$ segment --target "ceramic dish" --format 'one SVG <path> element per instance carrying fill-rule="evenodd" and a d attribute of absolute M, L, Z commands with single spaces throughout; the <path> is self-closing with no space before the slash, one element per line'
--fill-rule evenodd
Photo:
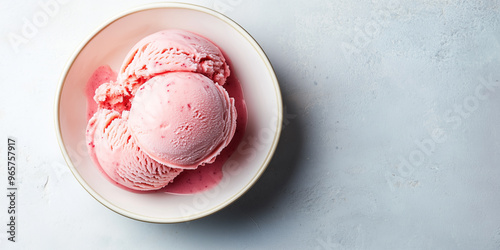
<path fill-rule="evenodd" d="M 246 31 L 233 21 L 219 13 L 203 7 L 188 4 L 170 3 L 163 3 L 144 6 L 122 13 L 97 29 L 76 51 L 69 61 L 61 78 L 56 96 L 55 113 L 56 130 L 61 149 L 69 167 L 80 184 L 98 201 L 115 212 L 137 220 L 159 223 L 171 223 L 188 221 L 209 215 L 225 207 L 237 199 L 253 185 L 265 170 L 276 148 L 281 130 L 282 118 L 282 102 L 277 80 L 270 63 L 262 50 L 257 43 Z M 88 154 L 85 141 L 86 119 L 86 108 L 85 85 L 95 69 L 102 65 L 108 65 L 117 70 L 128 51 L 140 39 L 157 31 L 170 28 L 184 29 L 201 35 L 211 40 L 223 50 L 231 62 L 231 71 L 240 81 L 247 106 L 248 116 L 247 128 L 239 148 L 223 166 L 223 179 L 217 186 L 204 192 L 188 195 L 176 195 L 164 193 L 136 193 L 127 191 L 116 186 L 108 181 L 93 164 Z"/>

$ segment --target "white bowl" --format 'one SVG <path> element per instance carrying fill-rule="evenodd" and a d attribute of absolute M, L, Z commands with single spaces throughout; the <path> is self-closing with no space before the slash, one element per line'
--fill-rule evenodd
<path fill-rule="evenodd" d="M 265 170 L 276 148 L 281 130 L 282 118 L 282 102 L 278 83 L 270 62 L 258 44 L 246 31 L 233 21 L 219 13 L 203 7 L 193 5 L 176 3 L 162 3 L 142 6 L 123 13 L 98 28 L 76 51 L 69 61 L 62 76 L 56 97 L 55 112 L 56 131 L 62 152 L 69 167 L 80 184 L 97 200 L 105 206 L 118 213 L 137 220 L 160 223 L 171 223 L 188 221 L 209 215 L 225 207 L 245 193 L 257 180 Z M 231 71 L 240 81 L 247 106 L 248 114 L 247 129 L 238 149 L 225 164 L 223 168 L 224 176 L 220 183 L 212 189 L 192 195 L 176 195 L 164 193 L 136 193 L 127 191 L 116 186 L 108 181 L 93 164 L 88 154 L 85 141 L 86 119 L 86 105 L 85 86 L 90 76 L 97 67 L 108 64 L 117 71 L 130 48 L 142 38 L 157 31 L 169 28 L 184 29 L 201 35 L 211 40 L 223 50 L 231 63 Z"/>

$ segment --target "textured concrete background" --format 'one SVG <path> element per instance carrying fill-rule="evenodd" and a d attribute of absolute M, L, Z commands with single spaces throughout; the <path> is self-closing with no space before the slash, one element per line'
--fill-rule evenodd
<path fill-rule="evenodd" d="M 5 142 L 8 136 L 16 136 L 18 141 L 19 186 L 17 243 L 7 242 L 7 197 L 0 198 L 0 249 L 126 249 L 153 248 L 192 249 L 500 249 L 500 243 L 500 114 L 500 1 L 424 0 L 255 1 L 235 0 L 187 1 L 219 10 L 243 26 L 263 47 L 275 68 L 284 98 L 285 116 L 284 130 L 275 157 L 259 182 L 237 202 L 212 216 L 188 223 L 165 225 L 142 223 L 118 215 L 103 206 L 86 193 L 69 171 L 61 155 L 54 130 L 53 105 L 57 84 L 65 64 L 79 43 L 102 23 L 118 13 L 149 1 L 129 0 L 116 1 L 43 0 L 2 2 L 0 9 L 0 69 L 2 74 L 0 97 L 0 139 Z M 7 187 L 6 158 L 0 158 L 0 190 Z M 35 29 L 23 34 L 25 23 L 35 24 Z M 48 12 L 43 4 L 51 2 L 59 7 Z M 0 144 L 0 155 L 7 155 L 6 142 Z"/>

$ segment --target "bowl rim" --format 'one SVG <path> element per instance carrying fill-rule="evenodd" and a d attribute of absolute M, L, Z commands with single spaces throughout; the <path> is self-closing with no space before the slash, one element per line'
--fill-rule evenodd
<path fill-rule="evenodd" d="M 168 3 L 155 3 L 140 5 L 124 11 L 118 14 L 106 21 L 87 36 L 74 51 L 64 67 L 63 72 L 58 82 L 55 99 L 54 108 L 55 129 L 59 147 L 66 163 L 70 169 L 73 175 L 84 189 L 97 201 L 109 209 L 119 214 L 132 219 L 145 222 L 156 223 L 175 223 L 186 222 L 202 218 L 215 213 L 221 210 L 229 205 L 246 193 L 257 181 L 268 166 L 277 147 L 281 133 L 283 120 L 283 106 L 280 88 L 273 68 L 269 59 L 261 47 L 256 41 L 244 28 L 228 17 L 223 14 L 204 6 L 187 3 L 170 2 Z M 110 202 L 93 189 L 83 178 L 75 167 L 69 155 L 62 137 L 60 121 L 60 106 L 61 96 L 68 73 L 77 58 L 90 41 L 111 24 L 127 16 L 138 12 L 156 9 L 166 9 L 176 8 L 192 10 L 202 12 L 214 16 L 229 25 L 248 41 L 261 58 L 264 63 L 271 78 L 275 91 L 277 106 L 277 123 L 273 141 L 272 140 L 271 147 L 257 172 L 247 184 L 237 192 L 224 201 L 209 209 L 204 210 L 194 215 L 173 218 L 163 218 L 151 217 L 138 214 L 117 206 Z"/>

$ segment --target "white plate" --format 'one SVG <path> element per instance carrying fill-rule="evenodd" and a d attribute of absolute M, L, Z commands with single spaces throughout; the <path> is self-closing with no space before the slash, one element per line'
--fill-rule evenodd
<path fill-rule="evenodd" d="M 160 223 L 170 223 L 188 221 L 206 216 L 223 208 L 238 198 L 254 184 L 266 168 L 276 148 L 281 130 L 282 118 L 282 102 L 278 83 L 270 63 L 259 45 L 248 33 L 232 20 L 212 10 L 199 6 L 175 3 L 162 3 L 143 6 L 123 13 L 96 30 L 76 51 L 65 68 L 56 97 L 55 114 L 56 128 L 61 149 L 69 167 L 78 181 L 94 198 L 107 207 L 120 214 L 138 220 Z M 204 36 L 212 41 L 222 49 L 231 62 L 231 72 L 237 76 L 240 81 L 248 110 L 248 122 L 246 131 L 239 148 L 225 164 L 223 170 L 224 176 L 219 185 L 207 191 L 191 195 L 175 195 L 163 193 L 155 193 L 139 194 L 123 190 L 108 181 L 93 164 L 87 152 L 85 140 L 86 118 L 86 105 L 85 86 L 90 76 L 97 67 L 108 64 L 113 70 L 118 70 L 124 57 L 132 46 L 142 38 L 157 31 L 169 28 L 184 29 Z"/>

